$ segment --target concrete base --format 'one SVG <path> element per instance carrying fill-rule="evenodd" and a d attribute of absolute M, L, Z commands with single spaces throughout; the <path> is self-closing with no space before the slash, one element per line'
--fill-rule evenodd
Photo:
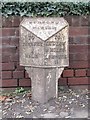
<path fill-rule="evenodd" d="M 64 68 L 37 68 L 25 67 L 25 68 L 28 73 L 30 78 L 31 78 L 32 82 L 32 99 L 41 103 L 45 103 L 46 102 L 52 98 L 54 98 L 58 96 L 58 79 L 60 76 Z"/>

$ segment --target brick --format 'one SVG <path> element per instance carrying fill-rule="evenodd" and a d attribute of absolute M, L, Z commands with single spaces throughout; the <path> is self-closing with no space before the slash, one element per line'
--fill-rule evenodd
<path fill-rule="evenodd" d="M 0 69 L 2 66 L 2 54 L 0 54 Z"/>
<path fill-rule="evenodd" d="M 6 55 L 8 57 L 9 55 L 9 57 L 15 54 L 7 51 L 3 51 L 5 52 L 2 52 L 2 56 L 4 57 L 3 60 L 5 57 Z M 8 62 L 6 63 L 10 63 L 11 62 L 6 60 Z M 5 61 L 5 60 L 4 60 L 4 61 Z"/>
<path fill-rule="evenodd" d="M 79 53 L 71 53 L 73 54 L 69 54 L 69 58 L 70 60 L 79 61 L 88 61 L 88 53 L 83 54 Z"/>
<path fill-rule="evenodd" d="M 89 61 L 70 61 L 68 69 L 69 68 L 88 68 L 89 67 L 88 62 Z"/>
<path fill-rule="evenodd" d="M 76 26 L 74 27 L 79 26 L 80 26 L 80 21 L 81 23 L 80 18 L 79 16 L 73 16 L 72 19 L 72 26 Z"/>
<path fill-rule="evenodd" d="M 75 59 L 74 60 L 84 61 L 88 61 L 88 53 L 83 53 L 85 54 L 77 54 L 75 55 Z"/>
<path fill-rule="evenodd" d="M 87 72 L 87 76 L 90 76 L 90 69 L 88 69 Z"/>
<path fill-rule="evenodd" d="M 90 45 L 90 36 L 88 36 L 88 44 Z M 90 47 L 90 46 L 89 46 L 89 47 Z"/>
<path fill-rule="evenodd" d="M 87 45 L 88 43 L 88 37 L 84 36 L 80 36 L 82 37 L 74 37 L 73 40 L 73 44 L 80 45 Z"/>
<path fill-rule="evenodd" d="M 19 16 L 14 16 L 12 24 L 13 27 L 18 27 L 20 25 L 21 17 Z"/>
<path fill-rule="evenodd" d="M 90 36 L 88 36 L 88 43 L 90 46 Z"/>
<path fill-rule="evenodd" d="M 69 26 L 75 26 L 76 27 L 81 25 L 80 16 L 74 16 L 76 15 L 72 16 L 66 16 L 64 17 L 67 21 L 69 24 Z"/>
<path fill-rule="evenodd" d="M 19 86 L 21 86 L 26 87 L 24 86 L 30 87 L 31 85 L 31 80 L 29 79 L 19 79 Z"/>
<path fill-rule="evenodd" d="M 73 70 L 64 70 L 63 73 L 63 77 L 73 77 L 74 73 Z"/>
<path fill-rule="evenodd" d="M 24 78 L 24 71 L 13 71 L 13 78 Z"/>
<path fill-rule="evenodd" d="M 59 78 L 58 81 L 58 85 L 67 85 L 67 78 Z"/>
<path fill-rule="evenodd" d="M 9 62 L 10 60 L 10 56 L 8 55 L 6 55 L 2 54 L 2 62 Z"/>
<path fill-rule="evenodd" d="M 75 70 L 75 76 L 86 76 L 86 70 L 85 69 L 81 69 L 79 70 Z"/>
<path fill-rule="evenodd" d="M 88 46 L 88 53 L 90 53 L 90 50 L 89 52 L 90 48 L 90 43 Z"/>
<path fill-rule="evenodd" d="M 19 44 L 19 37 L 7 37 L 9 38 L 5 37 L 2 37 L 2 44 L 5 45 L 10 45 L 17 46 L 18 48 Z"/>
<path fill-rule="evenodd" d="M 17 85 L 17 79 L 9 79 L 5 80 L 2 80 L 2 87 L 16 87 Z"/>
<path fill-rule="evenodd" d="M 82 90 L 88 89 L 89 86 L 87 85 L 72 85 L 74 86 L 70 86 L 70 89 L 75 90 L 79 90 L 77 89 Z"/>
<path fill-rule="evenodd" d="M 13 62 L 18 62 L 19 60 L 19 54 L 17 53 L 13 54 L 10 56 L 10 61 Z"/>
<path fill-rule="evenodd" d="M 9 16 L 8 18 L 4 17 L 2 19 L 2 27 L 18 27 L 20 24 L 20 22 L 22 18 L 19 16 Z"/>
<path fill-rule="evenodd" d="M 77 37 L 79 36 L 75 37 L 69 37 L 69 44 L 70 44 L 74 45 L 72 44 L 77 45 L 87 45 L 88 43 L 88 37 L 83 36 L 81 37 Z"/>
<path fill-rule="evenodd" d="M 73 41 L 74 37 L 70 37 L 69 35 L 69 44 L 74 44 L 74 39 Z"/>
<path fill-rule="evenodd" d="M 70 16 L 66 16 L 64 17 L 69 24 L 69 26 L 72 26 L 72 18 L 74 17 Z"/>
<path fill-rule="evenodd" d="M 25 78 L 29 78 L 29 76 L 27 72 L 25 70 Z"/>
<path fill-rule="evenodd" d="M 12 72 L 10 71 L 2 71 L 2 79 L 5 79 L 12 78 Z"/>
<path fill-rule="evenodd" d="M 89 16 L 84 16 L 86 17 L 81 17 L 81 26 L 88 26 L 89 24 Z"/>
<path fill-rule="evenodd" d="M 88 62 L 90 62 L 90 52 L 87 57 L 88 57 Z"/>
<path fill-rule="evenodd" d="M 14 70 L 15 68 L 15 67 L 14 63 L 2 63 L 2 70 Z"/>
<path fill-rule="evenodd" d="M 71 85 L 87 85 L 88 83 L 88 78 L 86 77 L 80 77 L 76 78 L 68 78 L 68 84 Z"/>
<path fill-rule="evenodd" d="M 69 52 L 72 53 L 87 53 L 88 51 L 88 45 L 69 45 Z"/>
<path fill-rule="evenodd" d="M 88 25 L 90 26 L 90 16 L 88 16 L 88 22 L 89 24 Z"/>
<path fill-rule="evenodd" d="M 11 36 L 19 36 L 19 29 L 17 28 L 2 28 L 2 36 L 6 37 Z"/>
<path fill-rule="evenodd" d="M 9 18 L 3 17 L 2 18 L 2 27 L 12 27 L 12 17 L 7 17 Z"/>
<path fill-rule="evenodd" d="M 10 43 L 10 45 L 14 45 L 18 47 L 19 45 L 19 37 L 13 37 L 15 38 L 11 38 Z"/>
<path fill-rule="evenodd" d="M 89 35 L 90 35 L 90 27 L 88 27 L 88 35 Z M 90 37 L 90 36 L 89 36 L 87 37 Z M 90 25 L 89 24 L 89 26 L 90 26 Z"/>
<path fill-rule="evenodd" d="M 88 61 L 88 67 L 90 70 L 90 61 Z"/>
<path fill-rule="evenodd" d="M 8 44 L 9 46 L 11 38 L 3 37 L 2 38 L 2 43 L 3 45 Z"/>
<path fill-rule="evenodd" d="M 69 32 L 70 37 L 71 36 L 76 36 L 74 37 L 79 36 L 88 35 L 88 32 L 89 28 L 87 27 L 70 27 Z"/>
<path fill-rule="evenodd" d="M 24 66 L 20 66 L 20 65 L 21 64 L 16 62 L 15 67 L 16 65 L 16 70 L 19 71 L 24 70 L 25 67 Z"/>
<path fill-rule="evenodd" d="M 2 45 L 2 51 L 3 55 L 4 53 L 8 55 L 12 55 L 12 54 L 16 53 L 17 47 L 16 46 L 8 45 L 4 44 L 6 45 Z"/>
<path fill-rule="evenodd" d="M 2 80 L 2 71 L 0 69 L 0 80 Z"/>

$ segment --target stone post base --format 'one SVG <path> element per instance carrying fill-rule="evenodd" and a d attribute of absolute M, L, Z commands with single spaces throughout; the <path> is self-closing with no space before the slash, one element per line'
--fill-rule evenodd
<path fill-rule="evenodd" d="M 31 77 L 32 83 L 32 99 L 39 102 L 40 103 L 45 103 L 52 98 L 58 97 L 58 79 L 60 76 L 64 68 L 40 68 L 34 67 L 36 68 L 30 67 L 25 67 L 26 70 L 29 75 L 30 79 Z"/>

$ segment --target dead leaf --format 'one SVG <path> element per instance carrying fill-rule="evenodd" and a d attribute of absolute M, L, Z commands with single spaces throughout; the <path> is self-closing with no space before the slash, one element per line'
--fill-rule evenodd
<path fill-rule="evenodd" d="M 33 96 L 31 95 L 33 94 L 29 93 L 28 92 L 27 97 L 31 98 Z"/>
<path fill-rule="evenodd" d="M 9 97 L 6 96 L 0 96 L 0 100 L 1 102 L 6 101 L 4 100 Z"/>
<path fill-rule="evenodd" d="M 32 113 L 29 111 L 24 112 L 29 115 L 30 114 Z"/>

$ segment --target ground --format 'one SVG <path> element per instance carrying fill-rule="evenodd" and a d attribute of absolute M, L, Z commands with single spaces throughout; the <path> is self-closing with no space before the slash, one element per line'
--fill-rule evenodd
<path fill-rule="evenodd" d="M 58 99 L 52 99 L 47 102 L 49 103 L 41 104 L 32 100 L 31 97 L 31 91 L 29 90 L 25 90 L 25 92 L 22 88 L 13 92 L 8 95 L 4 93 L 2 96 L 4 97 L 1 99 L 2 103 L 2 117 L 5 118 L 88 118 L 88 90 L 87 88 L 83 89 L 74 89 L 66 87 L 60 87 L 58 94 Z"/>

